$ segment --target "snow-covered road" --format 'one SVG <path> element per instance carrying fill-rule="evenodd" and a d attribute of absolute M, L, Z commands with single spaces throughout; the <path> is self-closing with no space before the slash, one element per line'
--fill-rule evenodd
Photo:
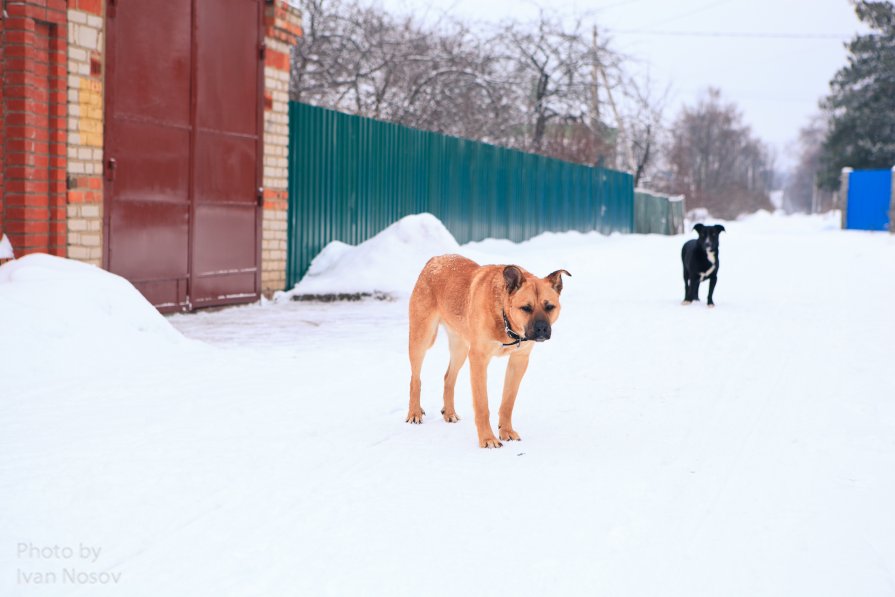
<path fill-rule="evenodd" d="M 550 341 L 536 347 L 513 416 L 523 440 L 492 451 L 477 448 L 466 367 L 457 384 L 458 425 L 446 424 L 438 414 L 447 349 L 443 334 L 428 355 L 423 372 L 423 405 L 429 415 L 422 426 L 407 425 L 406 299 L 349 303 L 273 303 L 167 318 L 189 341 L 160 328 L 149 312 L 115 312 L 117 294 L 108 288 L 81 296 L 88 277 L 0 282 L 0 595 L 209 595 L 623 595 L 628 596 L 895 595 L 895 236 L 837 230 L 832 218 L 784 218 L 762 215 L 725 225 L 715 309 L 684 305 L 678 252 L 685 237 L 551 234 L 517 245 L 502 240 L 474 243 L 459 250 L 482 262 L 519 264 L 537 274 L 567 268 L 562 313 Z M 490 369 L 492 413 L 496 411 L 505 360 Z M 82 547 L 102 549 L 95 559 L 80 557 Z M 72 558 L 41 548 L 72 547 Z"/>

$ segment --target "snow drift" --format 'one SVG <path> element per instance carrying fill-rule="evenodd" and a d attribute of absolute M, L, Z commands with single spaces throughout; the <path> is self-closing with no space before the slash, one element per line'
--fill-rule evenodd
<path fill-rule="evenodd" d="M 290 299 L 295 297 L 336 295 L 409 296 L 420 270 L 432 256 L 458 251 L 459 245 L 441 221 L 431 214 L 425 213 L 405 217 L 356 247 L 336 240 L 330 243 L 314 258 L 305 276 L 290 292 L 277 294 L 277 300 Z"/>
<path fill-rule="evenodd" d="M 0 259 L 14 259 L 14 253 L 13 248 L 7 236 L 4 233 L 0 238 Z"/>
<path fill-rule="evenodd" d="M 55 349 L 64 349 L 71 360 L 83 355 L 94 357 L 105 352 L 118 352 L 123 343 L 133 346 L 137 343 L 171 343 L 184 339 L 155 308 L 125 279 L 88 264 L 44 254 L 32 254 L 0 266 L 0 328 L 5 338 L 14 340 L 17 352 L 35 355 L 47 354 Z"/>

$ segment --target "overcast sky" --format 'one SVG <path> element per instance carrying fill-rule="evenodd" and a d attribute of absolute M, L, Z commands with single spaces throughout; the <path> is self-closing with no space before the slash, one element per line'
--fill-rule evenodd
<path fill-rule="evenodd" d="M 720 87 L 724 98 L 737 104 L 754 133 L 778 151 L 778 168 L 791 166 L 798 131 L 818 109 L 817 101 L 828 92 L 828 82 L 847 59 L 844 43 L 862 28 L 847 0 L 624 0 L 571 0 L 564 2 L 506 0 L 370 0 L 394 12 L 413 12 L 422 16 L 447 10 L 470 21 L 498 22 L 506 18 L 534 19 L 540 5 L 559 15 L 590 13 L 599 27 L 608 33 L 613 48 L 633 58 L 635 68 L 646 69 L 661 90 L 670 85 L 669 105 L 665 118 L 672 121 L 683 104 L 693 105 L 708 86 Z"/>

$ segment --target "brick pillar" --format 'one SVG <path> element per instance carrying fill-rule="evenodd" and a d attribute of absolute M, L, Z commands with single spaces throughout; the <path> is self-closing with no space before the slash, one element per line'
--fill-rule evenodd
<path fill-rule="evenodd" d="M 0 226 L 10 239 L 18 256 L 36 252 L 43 252 L 64 256 L 66 247 L 65 180 L 66 108 L 65 95 L 67 40 L 66 0 L 5 0 L 7 17 L 1 21 L 0 46 L 0 112 L 2 116 L 0 129 Z"/>
<path fill-rule="evenodd" d="M 301 17 L 298 10 L 283 0 L 276 0 L 265 7 L 266 45 L 265 63 L 264 118 L 264 152 L 263 171 L 264 199 L 262 247 L 262 292 L 267 295 L 285 287 L 286 279 L 289 123 L 288 108 L 288 97 L 290 74 L 291 49 L 301 34 Z"/>
<path fill-rule="evenodd" d="M 5 233 L 4 228 L 5 200 L 5 186 L 4 182 L 5 170 L 5 156 L 4 152 L 5 148 L 5 116 L 4 85 L 5 60 L 4 55 L 6 35 L 5 15 L 0 14 L 0 240 Z M 0 11 L 4 10 L 1 0 L 0 1 Z"/>
<path fill-rule="evenodd" d="M 104 25 L 103 11 L 105 2 L 101 0 L 68 0 L 68 70 L 67 87 L 68 119 L 68 163 L 67 167 L 68 187 L 67 203 L 68 231 L 67 255 L 71 258 L 102 266 L 103 170 L 103 127 L 104 109 L 103 105 Z"/>

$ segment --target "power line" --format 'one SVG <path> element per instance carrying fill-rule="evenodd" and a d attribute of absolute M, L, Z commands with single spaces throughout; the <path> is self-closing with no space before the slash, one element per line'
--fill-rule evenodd
<path fill-rule="evenodd" d="M 653 27 L 671 22 L 709 10 L 723 4 L 729 3 L 732 0 L 717 0 L 706 5 L 704 5 L 690 11 L 673 16 L 652 24 Z"/>
<path fill-rule="evenodd" d="M 662 36 L 695 37 L 738 38 L 783 39 L 822 40 L 846 40 L 851 38 L 853 34 L 812 34 L 790 33 L 746 32 L 693 31 L 651 30 L 633 29 L 629 30 L 621 29 L 607 29 L 610 33 L 632 35 Z"/>
<path fill-rule="evenodd" d="M 606 6 L 600 6 L 595 9 L 599 11 L 612 9 L 630 4 L 641 1 L 643 0 L 623 0 L 623 1 L 613 4 Z"/>

